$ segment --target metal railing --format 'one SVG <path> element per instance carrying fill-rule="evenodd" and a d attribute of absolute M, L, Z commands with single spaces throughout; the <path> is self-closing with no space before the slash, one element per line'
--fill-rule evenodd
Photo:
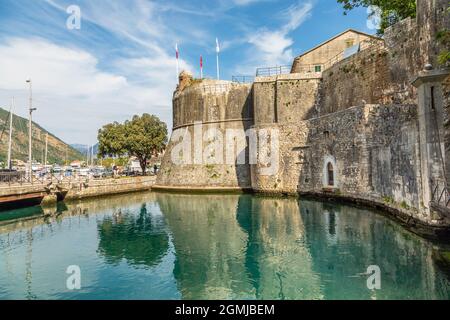
<path fill-rule="evenodd" d="M 200 90 L 204 93 L 208 93 L 212 94 L 228 92 L 231 87 L 231 84 L 227 83 L 220 83 L 218 84 L 208 84 L 202 85 L 196 86 L 198 85 L 188 87 L 183 90 L 183 92 L 190 93 L 188 92 Z"/>
<path fill-rule="evenodd" d="M 298 73 L 306 73 L 304 74 L 313 73 L 321 73 L 324 69 L 324 65 L 322 64 L 302 64 L 298 65 L 299 64 L 295 65 L 295 70 L 293 70 L 293 72 Z"/>
<path fill-rule="evenodd" d="M 256 77 L 271 76 L 291 73 L 291 66 L 286 65 L 284 66 L 269 67 L 257 68 L 256 73 Z"/>
<path fill-rule="evenodd" d="M 254 76 L 240 75 L 236 76 L 232 76 L 232 82 L 243 84 L 248 83 L 253 83 L 255 78 Z"/>
<path fill-rule="evenodd" d="M 229 90 L 230 88 L 230 84 L 229 84 L 223 83 L 225 84 L 218 84 L 204 85 L 199 88 L 205 93 L 212 93 L 212 94 L 225 92 Z"/>
<path fill-rule="evenodd" d="M 54 183 L 58 184 L 76 182 L 86 181 L 86 179 L 101 179 L 111 177 L 109 176 L 96 177 L 91 175 L 81 175 L 77 174 L 67 175 L 60 173 L 49 173 L 42 175 L 37 174 L 33 174 L 31 178 L 25 171 L 20 171 L 16 172 L 0 172 L 0 187 L 7 186 L 35 185 L 48 185 Z"/>
<path fill-rule="evenodd" d="M 376 40 L 370 39 L 368 40 L 364 40 L 359 43 L 359 52 L 366 51 L 364 50 L 371 49 L 377 51 L 378 51 L 384 48 L 384 42 L 380 40 Z M 335 64 L 350 57 L 354 55 L 351 55 L 347 57 L 345 55 L 346 50 L 344 50 L 333 57 L 323 64 L 323 71 L 329 68 Z"/>
<path fill-rule="evenodd" d="M 16 184 L 21 184 L 29 182 L 29 178 L 27 177 L 26 176 L 25 172 L 0 172 L 0 184 L 9 184 L 7 185 Z"/>
<path fill-rule="evenodd" d="M 432 180 L 430 181 L 431 189 L 431 200 L 438 205 L 449 208 L 450 202 L 450 195 L 446 182 L 443 180 L 439 180 L 435 179 L 437 180 Z"/>

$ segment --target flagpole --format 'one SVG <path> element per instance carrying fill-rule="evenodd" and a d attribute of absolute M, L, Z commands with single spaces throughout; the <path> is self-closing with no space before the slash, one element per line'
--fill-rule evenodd
<path fill-rule="evenodd" d="M 176 74 L 177 84 L 179 80 L 179 55 L 178 44 L 176 42 L 176 68 L 177 76 Z"/>
<path fill-rule="evenodd" d="M 220 80 L 220 76 L 219 59 L 220 48 L 219 45 L 218 38 L 216 38 L 216 55 L 217 71 L 217 80 Z"/>
<path fill-rule="evenodd" d="M 217 62 L 217 79 L 220 80 L 220 76 L 219 61 L 219 53 L 217 53 L 217 60 L 216 58 Z"/>

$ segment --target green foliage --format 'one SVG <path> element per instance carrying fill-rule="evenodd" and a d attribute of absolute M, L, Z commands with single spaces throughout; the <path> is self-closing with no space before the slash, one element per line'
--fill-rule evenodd
<path fill-rule="evenodd" d="M 392 204 L 394 203 L 394 199 L 392 197 L 388 196 L 383 196 L 383 198 L 382 198 L 384 203 L 388 204 Z"/>
<path fill-rule="evenodd" d="M 127 165 L 129 161 L 129 158 L 127 157 L 120 157 L 118 158 L 106 158 L 101 161 L 102 165 L 106 168 L 110 168 L 114 165 L 120 166 L 123 167 Z"/>
<path fill-rule="evenodd" d="M 444 65 L 448 65 L 450 62 L 450 50 L 448 49 L 450 46 L 450 30 L 446 29 L 439 31 L 436 36 L 436 40 L 446 49 L 441 50 L 438 56 L 438 60 L 439 64 Z"/>
<path fill-rule="evenodd" d="M 337 2 L 343 5 L 345 15 L 348 11 L 352 10 L 358 7 L 367 7 L 374 6 L 378 7 L 381 11 L 381 19 L 380 28 L 377 33 L 381 35 L 384 34 L 385 29 L 403 19 L 410 17 L 414 18 L 416 15 L 416 0 L 337 0 Z"/>
<path fill-rule="evenodd" d="M 125 134 L 124 126 L 115 121 L 114 123 L 108 124 L 99 130 L 98 137 L 99 144 L 98 151 L 99 155 L 103 157 L 106 156 L 121 156 L 126 153 L 125 144 L 126 139 Z"/>
<path fill-rule="evenodd" d="M 400 203 L 400 207 L 407 210 L 411 208 L 410 207 L 406 202 L 407 201 L 403 201 Z"/>
<path fill-rule="evenodd" d="M 103 157 L 106 156 L 121 156 L 126 155 L 136 157 L 139 161 L 143 172 L 145 172 L 147 162 L 151 157 L 164 149 L 167 142 L 167 126 L 154 115 L 144 114 L 141 116 L 136 116 L 122 124 L 115 122 L 104 126 L 98 133 L 99 149 L 99 155 Z"/>

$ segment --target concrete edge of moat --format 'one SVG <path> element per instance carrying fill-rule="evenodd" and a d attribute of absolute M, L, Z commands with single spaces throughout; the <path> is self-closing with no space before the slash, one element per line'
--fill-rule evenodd
<path fill-rule="evenodd" d="M 0 187 L 0 212 L 7 210 L 38 205 L 47 206 L 51 206 L 60 201 L 71 201 L 112 195 L 145 191 L 150 191 L 156 180 L 156 176 L 140 176 L 138 177 L 126 177 L 106 179 L 80 179 L 72 181 L 64 181 L 58 182 L 15 185 Z"/>

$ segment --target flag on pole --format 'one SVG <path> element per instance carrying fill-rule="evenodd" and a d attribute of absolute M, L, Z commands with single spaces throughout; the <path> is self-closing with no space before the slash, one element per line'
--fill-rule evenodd
<path fill-rule="evenodd" d="M 178 46 L 177 42 L 175 46 L 176 52 L 176 58 L 178 61 L 179 57 L 179 53 Z"/>
<path fill-rule="evenodd" d="M 220 75 L 219 62 L 219 58 L 220 48 L 218 39 L 216 36 L 216 54 L 217 70 L 217 79 L 220 80 Z"/>
<path fill-rule="evenodd" d="M 203 59 L 201 55 L 200 58 L 200 78 L 203 79 Z"/>

